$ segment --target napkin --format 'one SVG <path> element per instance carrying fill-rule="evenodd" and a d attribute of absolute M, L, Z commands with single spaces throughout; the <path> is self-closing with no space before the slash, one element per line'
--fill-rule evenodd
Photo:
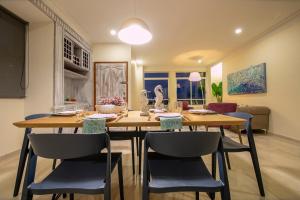
<path fill-rule="evenodd" d="M 94 134 L 100 133 L 104 133 L 105 131 L 105 127 L 106 119 L 104 118 L 86 118 L 83 123 L 83 133 L 90 134 L 96 133 Z"/>
<path fill-rule="evenodd" d="M 170 130 L 181 129 L 182 127 L 182 117 L 160 117 L 160 125 L 162 130 Z"/>

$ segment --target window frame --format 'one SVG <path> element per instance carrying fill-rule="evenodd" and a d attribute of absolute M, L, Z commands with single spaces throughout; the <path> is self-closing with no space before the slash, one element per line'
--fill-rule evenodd
<path fill-rule="evenodd" d="M 201 99 L 197 98 L 198 99 L 193 98 L 192 89 L 192 81 L 189 81 L 189 77 L 177 77 L 177 73 L 191 73 L 189 72 L 175 72 L 176 84 L 177 87 L 177 81 L 180 80 L 188 80 L 190 84 L 189 85 L 190 90 L 189 90 L 191 95 L 189 99 L 178 99 L 178 95 L 176 90 L 176 100 L 179 101 L 189 101 L 190 105 L 201 105 L 203 104 L 193 104 L 193 101 L 202 101 L 204 106 L 205 102 L 206 104 L 206 90 L 203 91 L 203 96 L 205 97 Z M 206 83 L 206 72 L 198 72 L 201 73 L 205 73 L 205 76 L 200 78 L 202 79 L 199 81 L 200 83 L 203 78 L 205 80 L 204 87 L 205 89 Z"/>
<path fill-rule="evenodd" d="M 152 72 L 145 71 L 147 72 L 144 71 L 143 76 L 144 76 L 143 80 L 144 84 L 144 88 L 146 89 L 145 82 L 147 80 L 167 80 L 168 87 L 167 88 L 168 93 L 167 94 L 167 98 L 164 98 L 163 101 L 168 101 L 169 99 L 169 72 L 165 71 L 161 72 L 150 71 Z M 146 72 L 147 73 L 163 73 L 167 74 L 167 77 L 155 77 L 157 78 L 151 77 L 145 77 Z M 149 97 L 149 101 L 155 101 L 155 99 L 150 99 Z"/>

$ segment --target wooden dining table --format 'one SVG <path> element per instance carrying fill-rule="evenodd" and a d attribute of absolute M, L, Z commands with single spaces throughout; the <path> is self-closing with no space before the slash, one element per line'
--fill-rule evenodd
<path fill-rule="evenodd" d="M 73 116 L 49 116 L 45 117 L 36 119 L 20 121 L 13 123 L 16 127 L 23 128 L 59 128 L 61 127 L 68 128 L 82 127 L 84 121 L 83 117 Z M 183 119 L 183 126 L 212 126 L 216 127 L 225 126 L 229 125 L 234 126 L 242 125 L 246 120 L 238 118 L 219 114 L 205 114 L 207 115 L 193 114 L 186 111 L 182 113 Z M 145 127 L 160 126 L 160 122 L 152 112 L 149 116 L 140 116 L 140 111 L 129 111 L 127 115 L 121 115 L 113 120 L 109 120 L 106 124 L 107 127 Z M 95 114 L 96 112 L 92 111 L 85 114 L 88 115 Z"/>
<path fill-rule="evenodd" d="M 126 115 L 124 114 L 119 115 L 116 119 L 106 121 L 107 128 L 114 127 L 132 127 L 136 128 L 136 131 L 126 131 L 117 133 L 116 137 L 128 137 L 137 138 L 139 142 L 138 154 L 141 155 L 142 151 L 142 141 L 148 131 L 142 131 L 142 128 L 151 127 L 160 127 L 160 121 L 153 112 L 148 116 L 140 116 L 141 111 L 129 111 Z M 83 126 L 84 117 L 90 115 L 97 113 L 96 111 L 85 112 L 84 116 L 73 115 L 75 116 L 55 116 L 51 115 L 49 116 L 36 119 L 20 121 L 13 123 L 16 127 L 23 128 L 78 128 Z M 211 126 L 215 127 L 230 126 L 236 126 L 243 125 L 246 121 L 243 119 L 237 118 L 220 114 L 193 114 L 185 110 L 182 114 L 183 118 L 182 122 L 183 126 L 189 126 L 191 132 L 195 126 Z M 139 175 L 141 172 L 141 156 L 139 156 Z M 110 136 L 112 137 L 114 133 L 112 132 Z"/>

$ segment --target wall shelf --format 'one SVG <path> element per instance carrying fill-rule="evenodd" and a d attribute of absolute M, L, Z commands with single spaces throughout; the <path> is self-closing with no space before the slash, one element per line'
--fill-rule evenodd
<path fill-rule="evenodd" d="M 64 76 L 67 78 L 81 80 L 87 80 L 88 78 L 87 76 L 79 74 L 80 73 L 76 73 L 70 70 L 66 69 L 64 69 Z"/>

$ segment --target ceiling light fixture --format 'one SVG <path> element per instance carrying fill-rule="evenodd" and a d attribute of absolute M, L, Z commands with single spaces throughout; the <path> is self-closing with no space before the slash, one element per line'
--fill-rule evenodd
<path fill-rule="evenodd" d="M 202 79 L 200 73 L 198 72 L 191 72 L 189 77 L 189 81 L 196 82 L 201 80 Z"/>
<path fill-rule="evenodd" d="M 202 59 L 198 59 L 197 61 L 200 65 L 203 61 Z"/>
<path fill-rule="evenodd" d="M 113 29 L 111 31 L 110 29 L 110 34 L 113 35 L 113 36 L 117 34 L 117 31 Z"/>
<path fill-rule="evenodd" d="M 239 35 L 240 34 L 243 32 L 242 28 L 236 28 L 235 30 L 235 34 Z"/>
<path fill-rule="evenodd" d="M 152 35 L 146 23 L 142 20 L 138 18 L 130 18 L 124 22 L 119 31 L 118 34 L 119 39 L 124 42 L 133 45 L 141 45 L 147 43 L 152 39 Z"/>
<path fill-rule="evenodd" d="M 118 38 L 125 43 L 132 45 L 141 45 L 149 42 L 152 38 L 152 34 L 149 29 L 147 24 L 141 19 L 136 17 L 136 0 L 134 0 L 134 17 L 132 18 L 127 19 L 121 26 L 118 32 Z"/>

